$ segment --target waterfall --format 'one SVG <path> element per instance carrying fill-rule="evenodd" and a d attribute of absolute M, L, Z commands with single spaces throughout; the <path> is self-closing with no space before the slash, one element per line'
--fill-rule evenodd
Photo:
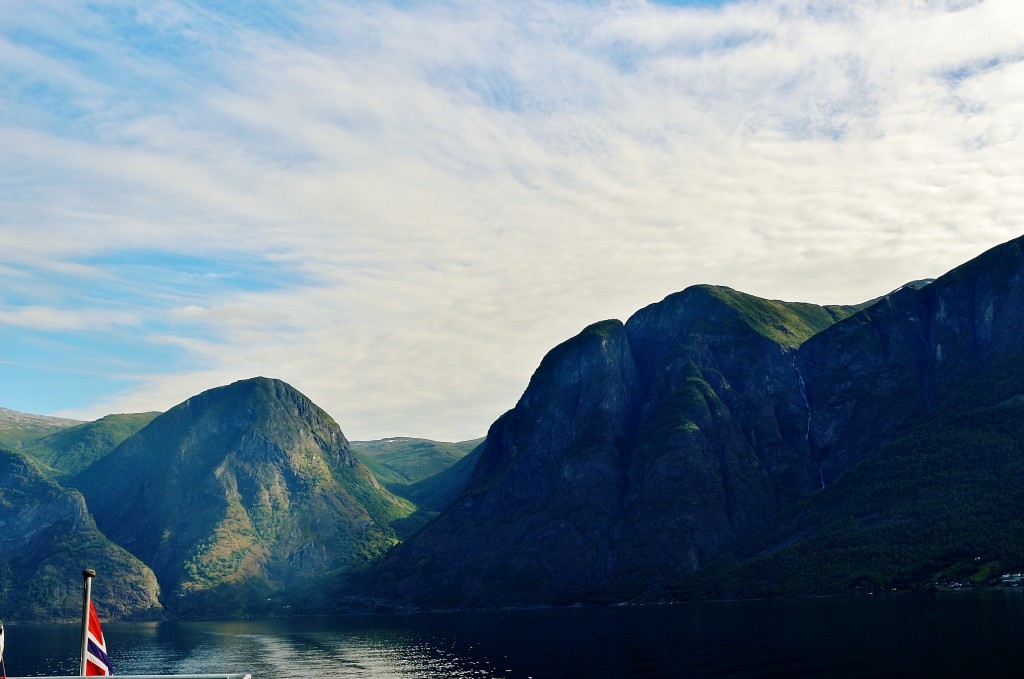
<path fill-rule="evenodd" d="M 797 365 L 794 357 L 793 365 L 797 375 L 800 393 L 805 409 L 807 413 L 805 429 L 805 441 L 807 442 L 809 451 L 811 447 L 810 438 L 812 412 L 807 393 L 806 384 L 801 371 Z M 822 490 L 826 486 L 820 462 L 813 457 L 813 451 L 811 451 L 818 473 Z"/>
<path fill-rule="evenodd" d="M 805 440 L 809 445 L 809 441 L 811 422 L 811 409 L 807 394 L 805 381 L 799 368 L 796 364 L 794 359 L 794 367 L 797 373 L 800 393 L 805 409 L 807 413 L 805 433 Z"/>

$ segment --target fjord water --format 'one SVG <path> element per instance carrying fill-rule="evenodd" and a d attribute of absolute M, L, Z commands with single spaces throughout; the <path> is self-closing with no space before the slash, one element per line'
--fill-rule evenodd
<path fill-rule="evenodd" d="M 1024 663 L 1024 597 L 1020 591 L 705 603 L 647 606 L 210 622 L 110 623 L 105 626 L 108 648 L 117 673 L 186 673 L 247 670 L 257 679 L 311 677 L 337 678 L 462 677 L 862 677 L 929 676 L 982 677 L 1019 676 Z M 9 675 L 73 674 L 76 667 L 77 626 L 10 624 L 7 633 L 6 669 Z"/>

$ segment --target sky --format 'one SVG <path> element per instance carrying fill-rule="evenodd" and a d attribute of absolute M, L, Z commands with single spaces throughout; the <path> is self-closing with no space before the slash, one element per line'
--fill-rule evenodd
<path fill-rule="evenodd" d="M 885 293 L 911 280 L 935 276 L 1024 231 L 1024 4 L 1017 0 L 757 0 L 653 3 L 642 0 L 438 0 L 346 1 L 4 0 L 0 5 L 0 408 L 92 420 L 108 413 L 164 410 L 209 388 L 258 375 L 283 379 L 322 406 L 354 441 L 408 435 L 449 441 L 476 438 L 516 402 L 546 352 L 599 319 L 622 318 L 694 283 L 721 284 L 770 299 L 853 304 Z"/>

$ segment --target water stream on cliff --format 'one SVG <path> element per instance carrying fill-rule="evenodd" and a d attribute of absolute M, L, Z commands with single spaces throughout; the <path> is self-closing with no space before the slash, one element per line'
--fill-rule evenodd
<path fill-rule="evenodd" d="M 793 365 L 797 375 L 800 394 L 807 414 L 805 432 L 805 441 L 807 442 L 809 451 L 811 447 L 810 438 L 812 412 L 807 393 L 805 380 L 801 372 L 794 359 Z M 818 472 L 821 489 L 825 488 L 825 482 L 822 469 L 820 463 L 813 455 L 813 451 L 811 451 L 812 457 L 815 463 Z"/>

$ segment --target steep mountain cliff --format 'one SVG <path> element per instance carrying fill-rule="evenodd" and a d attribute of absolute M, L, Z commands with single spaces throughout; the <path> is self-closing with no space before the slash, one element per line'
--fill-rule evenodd
<path fill-rule="evenodd" d="M 805 343 L 797 359 L 807 381 L 810 444 L 817 458 L 829 479 L 866 455 L 871 455 L 897 431 L 946 403 L 965 382 L 1019 360 L 1024 342 L 1024 239 L 1019 238 L 991 250 L 925 286 L 904 286 L 854 317 Z"/>
<path fill-rule="evenodd" d="M 1018 238 L 929 283 L 914 284 L 859 307 L 825 307 L 765 300 L 720 287 L 695 286 L 638 312 L 624 325 L 614 320 L 596 324 L 546 355 L 517 406 L 493 424 L 468 487 L 439 518 L 386 557 L 372 575 L 369 588 L 385 598 L 422 605 L 491 606 L 625 598 L 665 592 L 728 552 L 767 548 L 766 536 L 791 545 L 833 520 L 806 523 L 791 513 L 809 502 L 820 515 L 843 511 L 831 486 L 853 467 L 888 460 L 913 427 L 964 405 L 983 409 L 1024 391 L 1021 352 L 1024 327 L 1024 259 Z M 862 486 L 846 487 L 852 495 L 870 494 L 881 473 L 864 468 Z M 971 387 L 1003 375 L 1002 391 Z"/>
<path fill-rule="evenodd" d="M 819 462 L 830 486 L 777 516 L 770 529 L 699 575 L 680 581 L 681 591 L 713 596 L 842 591 L 924 586 L 950 581 L 985 584 L 998 573 L 1024 569 L 1024 528 L 1017 509 L 1024 500 L 1024 418 L 1024 239 L 1017 239 L 984 254 L 926 286 L 906 286 L 859 314 L 808 341 L 799 352 L 798 363 L 807 376 L 808 434 L 812 457 Z"/>
<path fill-rule="evenodd" d="M 41 473 L 36 464 L 20 454 L 0 450 L 0 609 L 7 620 L 80 620 L 82 605 L 82 569 L 93 568 L 101 575 L 95 580 L 94 599 L 105 617 L 145 616 L 160 613 L 157 582 L 151 570 L 99 532 L 80 493 L 63 489 Z"/>
<path fill-rule="evenodd" d="M 983 380 L 992 389 L 990 406 L 961 406 L 938 409 L 882 446 L 880 451 L 849 468 L 824 490 L 781 512 L 768 531 L 698 571 L 673 583 L 665 593 L 674 598 L 762 597 L 776 595 L 827 594 L 941 587 L 990 586 L 1002 574 L 1024 570 L 1024 519 L 1019 510 L 1024 501 L 1024 397 L 1000 398 L 1000 381 Z M 979 393 L 970 388 L 962 392 L 968 404 Z M 1024 370 L 1016 371 L 1017 391 L 1024 382 Z"/>
<path fill-rule="evenodd" d="M 263 610 L 265 602 L 282 587 L 332 571 L 342 571 L 362 566 L 396 542 L 390 523 L 412 512 L 412 506 L 384 491 L 366 468 L 355 459 L 337 423 L 304 396 L 283 382 L 257 377 L 205 392 L 169 410 L 73 479 L 87 498 L 99 526 L 115 540 L 152 567 L 161 585 L 167 607 L 180 615 L 213 612 L 224 615 Z"/>
<path fill-rule="evenodd" d="M 806 415 L 793 347 L 853 310 L 763 300 L 725 288 L 698 285 L 637 313 L 626 325 L 614 320 L 595 324 L 546 355 L 518 405 L 492 425 L 472 478 L 463 494 L 434 522 L 389 556 L 375 574 L 378 591 L 428 605 L 496 605 L 561 602 L 590 597 L 596 591 L 644 586 L 692 570 L 758 531 L 779 507 L 821 486 L 817 469 L 809 455 L 804 423 Z"/>

